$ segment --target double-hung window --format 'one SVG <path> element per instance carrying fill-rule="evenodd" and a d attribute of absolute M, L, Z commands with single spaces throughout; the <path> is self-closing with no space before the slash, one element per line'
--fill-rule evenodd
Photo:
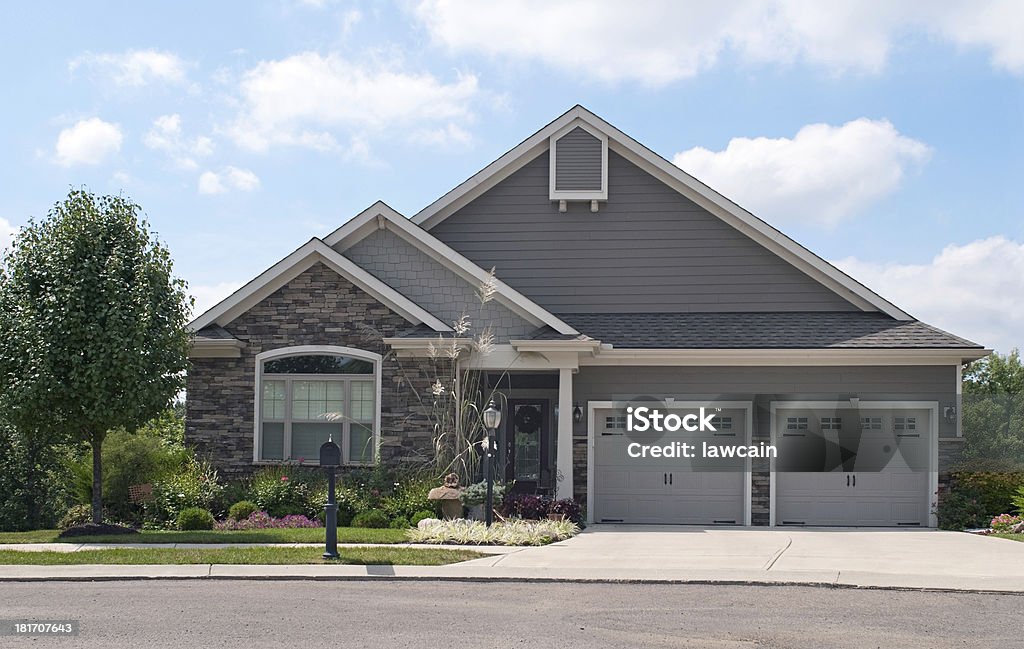
<path fill-rule="evenodd" d="M 330 438 L 342 447 L 342 456 L 344 464 L 370 464 L 375 461 L 379 421 L 379 357 L 370 353 L 342 348 L 332 351 L 311 352 L 309 348 L 301 347 L 262 353 L 257 358 L 257 371 L 259 376 L 256 459 L 264 462 L 287 461 L 318 462 L 320 446 Z"/>

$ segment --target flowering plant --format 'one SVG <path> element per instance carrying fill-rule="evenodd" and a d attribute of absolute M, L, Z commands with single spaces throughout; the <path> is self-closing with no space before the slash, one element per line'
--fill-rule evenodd
<path fill-rule="evenodd" d="M 1011 532 L 1015 526 L 1024 521 L 1022 517 L 1009 514 L 1002 514 L 993 518 L 989 526 L 996 532 Z"/>
<path fill-rule="evenodd" d="M 264 511 L 258 511 L 252 513 L 248 518 L 236 521 L 228 519 L 215 524 L 215 530 L 249 530 L 295 528 L 314 528 L 321 527 L 321 524 L 302 515 L 289 515 L 278 518 L 274 518 Z"/>

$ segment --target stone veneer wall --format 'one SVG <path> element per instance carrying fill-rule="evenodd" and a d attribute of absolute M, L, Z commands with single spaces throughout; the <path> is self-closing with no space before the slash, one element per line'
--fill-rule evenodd
<path fill-rule="evenodd" d="M 223 474 L 234 478 L 253 472 L 253 437 L 255 356 L 262 351 L 298 345 L 338 345 L 385 354 L 382 343 L 367 333 L 367 327 L 387 337 L 409 328 L 411 324 L 361 289 L 322 264 L 317 263 L 224 328 L 245 343 L 240 358 L 194 358 L 188 375 L 185 440 L 201 455 L 208 457 Z M 421 462 L 432 454 L 432 433 L 427 411 L 413 392 L 428 396 L 433 371 L 429 361 L 398 360 L 385 356 L 382 366 L 380 456 L 383 464 L 398 466 Z"/>

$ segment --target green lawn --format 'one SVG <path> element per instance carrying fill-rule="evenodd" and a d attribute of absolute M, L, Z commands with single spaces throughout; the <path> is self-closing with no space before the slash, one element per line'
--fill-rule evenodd
<path fill-rule="evenodd" d="M 1012 540 L 1022 542 L 1024 542 L 1024 534 L 1000 533 L 995 533 L 990 535 L 994 537 Z"/>
<path fill-rule="evenodd" d="M 300 528 L 296 529 L 274 529 L 243 531 L 196 531 L 192 532 L 170 531 L 143 531 L 138 534 L 126 535 L 76 537 L 72 539 L 57 539 L 58 530 L 46 530 L 0 533 L 0 543 L 51 543 L 55 542 L 78 543 L 322 543 L 325 539 L 325 528 Z M 407 541 L 405 530 L 338 527 L 338 543 L 402 543 Z"/>
<path fill-rule="evenodd" d="M 486 556 L 479 553 L 463 550 L 395 548 L 372 547 L 362 548 L 340 548 L 340 559 L 330 561 L 322 559 L 322 548 L 270 547 L 251 548 L 181 549 L 158 548 L 86 550 L 75 552 L 0 551 L 0 564 L 38 565 L 121 564 L 242 564 L 262 565 L 285 564 L 417 565 L 443 565 Z"/>

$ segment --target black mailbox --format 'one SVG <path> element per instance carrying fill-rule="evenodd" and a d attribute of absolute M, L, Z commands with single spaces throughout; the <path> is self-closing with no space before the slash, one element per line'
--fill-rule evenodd
<path fill-rule="evenodd" d="M 341 465 L 341 450 L 338 444 L 329 439 L 328 441 L 321 445 L 319 455 L 319 462 L 321 467 L 336 467 Z"/>

